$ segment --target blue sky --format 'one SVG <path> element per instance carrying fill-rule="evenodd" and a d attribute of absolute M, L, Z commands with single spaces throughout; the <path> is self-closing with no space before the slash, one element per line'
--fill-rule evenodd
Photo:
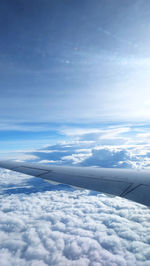
<path fill-rule="evenodd" d="M 150 119 L 150 26 L 150 2 L 145 0 L 121 1 L 96 0 L 92 1 L 86 0 L 79 1 L 67 0 L 49 1 L 45 0 L 19 1 L 11 1 L 6 0 L 0 2 L 1 35 L 0 50 L 0 137 L 1 151 L 21 149 L 38 148 L 46 144 L 50 145 L 68 138 L 67 134 L 62 133 L 64 128 L 79 128 L 94 129 L 112 125 L 117 126 L 121 124 L 127 125 L 148 124 Z"/>

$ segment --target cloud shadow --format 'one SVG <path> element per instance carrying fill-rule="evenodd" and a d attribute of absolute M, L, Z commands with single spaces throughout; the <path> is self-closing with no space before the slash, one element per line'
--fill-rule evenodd
<path fill-rule="evenodd" d="M 2 191 L 0 194 L 3 195 L 20 194 L 29 194 L 41 192 L 52 191 L 74 191 L 75 189 L 67 185 L 63 184 L 54 185 L 50 183 L 39 178 L 34 177 L 29 179 L 25 182 L 26 183 L 15 185 L 17 184 L 9 184 L 6 186 L 2 187 Z"/>

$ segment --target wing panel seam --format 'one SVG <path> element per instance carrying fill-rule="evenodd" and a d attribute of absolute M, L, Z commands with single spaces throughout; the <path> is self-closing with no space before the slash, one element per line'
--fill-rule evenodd
<path fill-rule="evenodd" d="M 143 184 L 138 184 L 138 185 L 134 187 L 130 190 L 125 192 L 125 194 L 119 196 L 124 197 L 128 194 L 136 189 L 142 185 Z"/>

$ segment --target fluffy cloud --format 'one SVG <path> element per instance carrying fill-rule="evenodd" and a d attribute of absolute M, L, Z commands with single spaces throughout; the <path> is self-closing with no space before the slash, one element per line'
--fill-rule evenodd
<path fill-rule="evenodd" d="M 60 133 L 63 133 L 69 139 L 51 146 L 47 145 L 41 149 L 24 152 L 20 151 L 13 153 L 9 153 L 9 158 L 12 159 L 45 163 L 49 164 L 59 164 L 92 166 L 107 167 L 136 168 L 134 167 L 143 168 L 150 167 L 150 161 L 149 150 L 150 148 L 148 134 L 149 129 L 143 126 L 136 127 L 126 125 L 122 126 L 106 126 L 100 129 L 96 128 L 84 128 L 67 127 L 60 130 Z"/>
<path fill-rule="evenodd" d="M 47 265 L 93 265 L 118 265 L 122 266 L 129 265 L 150 265 L 150 249 L 149 245 L 150 237 L 149 223 L 150 211 L 147 207 L 116 197 L 110 197 L 99 193 L 76 190 L 70 188 L 62 185 L 54 186 L 42 180 L 9 171 L 1 170 L 0 174 L 1 176 L 0 183 L 1 187 L 0 216 L 0 265 L 4 266 L 13 265 L 17 266 L 22 265 L 42 266 Z"/>
<path fill-rule="evenodd" d="M 83 165 L 88 166 L 92 166 L 109 167 L 121 167 L 121 168 L 125 167 L 130 167 L 130 160 L 129 162 L 130 154 L 125 150 L 112 150 L 104 148 L 105 149 L 93 149 L 92 151 L 92 155 L 88 158 L 84 160 Z"/>
<path fill-rule="evenodd" d="M 89 166 L 108 167 L 115 168 L 113 167 L 122 168 L 149 168 L 150 166 L 149 146 L 143 145 L 102 145 L 96 142 L 86 141 L 88 142 L 80 141 L 73 141 L 75 142 L 70 142 L 47 147 L 45 149 L 39 150 L 26 154 L 25 158 L 32 158 L 32 161 L 49 164 L 55 164 L 72 165 Z"/>
<path fill-rule="evenodd" d="M 150 265 L 150 236 L 149 224 L 150 210 L 146 207 L 117 197 L 113 197 L 91 191 L 81 190 L 76 190 L 65 185 L 53 185 L 40 179 L 4 170 L 0 170 L 0 264 L 1 265 L 31 266 L 58 265 L 74 266 L 87 265 L 94 266 L 101 265 L 108 266 L 116 265 L 120 266 L 133 265 Z M 79 131 L 74 140 L 66 142 L 25 153 L 17 157 L 23 160 L 30 160 L 43 163 L 109 167 L 120 167 L 129 168 L 137 167 L 146 168 L 150 166 L 150 161 L 149 144 L 147 135 L 140 135 L 139 131 L 131 138 L 129 128 L 111 128 L 105 131 Z M 69 135 L 74 134 L 70 130 Z"/>
<path fill-rule="evenodd" d="M 60 134 L 64 133 L 67 140 L 53 145 L 47 145 L 40 149 L 29 151 L 24 152 L 24 151 L 9 152 L 9 157 L 8 153 L 1 155 L 3 159 L 6 158 L 25 161 L 29 161 L 54 164 L 84 165 L 85 166 L 91 165 L 92 166 L 107 167 L 136 168 L 134 167 L 143 168 L 150 168 L 150 159 L 149 152 L 150 148 L 149 137 L 149 127 L 143 126 L 133 126 L 126 125 L 122 126 L 104 126 L 100 128 L 79 128 L 71 127 L 62 128 L 59 132 Z"/>

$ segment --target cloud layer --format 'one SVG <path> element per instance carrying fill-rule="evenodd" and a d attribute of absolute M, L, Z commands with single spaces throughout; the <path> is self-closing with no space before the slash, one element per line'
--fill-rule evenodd
<path fill-rule="evenodd" d="M 149 228 L 150 216 L 150 212 L 149 208 L 127 200 L 117 197 L 113 197 L 92 191 L 80 190 L 76 190 L 65 185 L 53 185 L 40 179 L 5 170 L 0 170 L 0 265 L 5 266 L 21 266 L 63 265 L 70 266 L 75 265 L 96 266 L 100 265 L 109 266 L 115 265 L 120 266 L 141 265 L 148 266 L 150 263 L 150 232 Z M 88 166 L 132 168 L 136 167 L 145 168 L 149 168 L 150 162 L 150 155 L 149 151 L 150 147 L 148 129 L 132 129 L 128 126 L 124 127 L 111 127 L 103 129 L 93 129 L 67 128 L 62 130 L 65 134 L 69 136 L 70 140 L 59 143 L 55 145 L 49 145 L 41 149 L 27 152 L 26 153 L 16 152 L 16 158 L 26 161 L 34 161 L 44 163 Z"/>
<path fill-rule="evenodd" d="M 97 128 L 84 127 L 79 128 L 74 126 L 60 128 L 57 132 L 61 139 L 61 141 L 54 145 L 46 145 L 40 149 L 35 148 L 31 151 L 32 143 L 32 139 L 28 144 L 29 148 L 26 150 L 11 151 L 0 154 L 2 159 L 13 159 L 25 161 L 29 161 L 45 163 L 87 166 L 112 167 L 123 168 L 150 168 L 150 149 L 149 126 L 145 125 L 126 125 L 122 126 L 112 125 L 113 126 L 107 125 Z M 49 143 L 50 136 L 44 142 Z M 40 139 L 38 144 L 36 146 L 40 147 L 41 141 Z M 38 140 L 36 140 L 37 144 Z"/>
<path fill-rule="evenodd" d="M 0 213 L 0 263 L 2 266 L 9 265 L 30 265 L 34 266 L 55 265 L 63 265 L 72 266 L 89 265 L 93 266 L 98 265 L 116 265 L 120 266 L 131 265 L 150 265 L 150 236 L 149 226 L 150 218 L 150 212 L 148 208 L 126 200 L 116 197 L 116 198 L 93 192 L 73 190 L 66 186 L 54 186 L 42 180 L 11 172 L 12 171 L 1 170 L 0 175 L 1 190 Z"/>
<path fill-rule="evenodd" d="M 58 143 L 54 145 L 49 145 L 44 148 L 27 153 L 23 155 L 22 159 L 27 158 L 25 159 L 43 163 L 65 164 L 69 165 L 92 166 L 118 168 L 150 168 L 150 153 L 149 128 L 142 126 L 137 127 L 125 126 L 124 127 L 118 126 L 109 126 L 100 129 L 96 128 L 68 128 L 61 130 L 67 137 L 68 135 L 68 140 L 63 142 Z"/>

